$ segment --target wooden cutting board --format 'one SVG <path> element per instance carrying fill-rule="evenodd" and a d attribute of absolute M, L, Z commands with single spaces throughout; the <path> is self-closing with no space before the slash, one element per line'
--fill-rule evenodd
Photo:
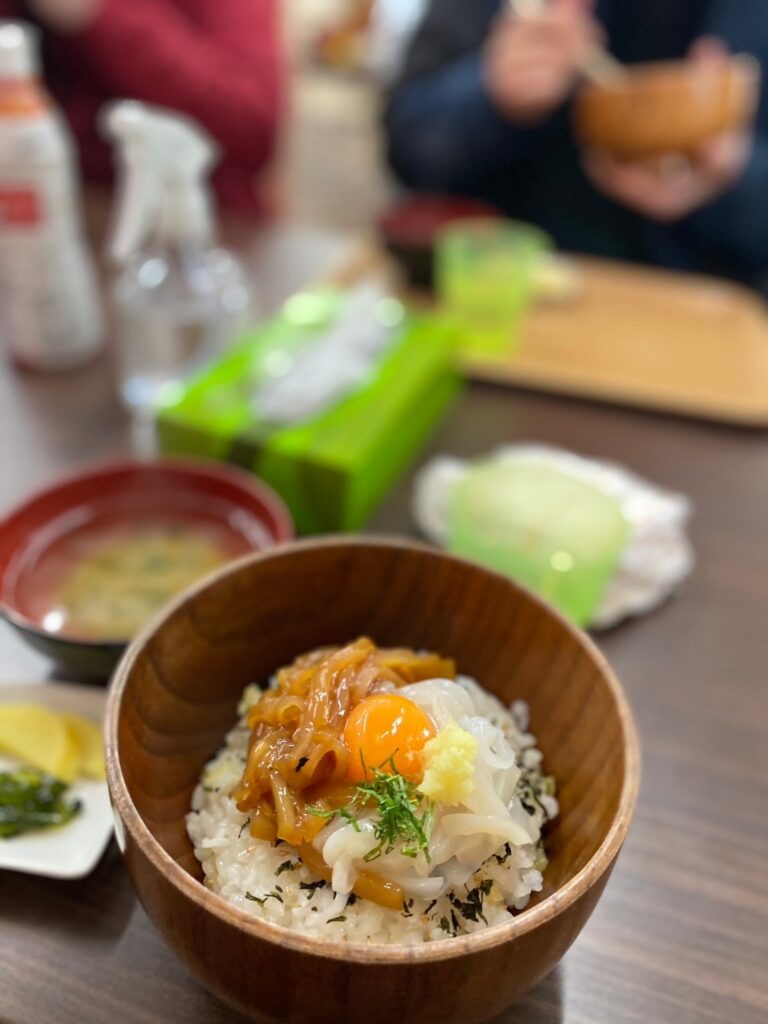
<path fill-rule="evenodd" d="M 744 287 L 715 279 L 643 268 L 609 261 L 571 257 L 582 284 L 579 296 L 560 305 L 537 305 L 529 315 L 521 347 L 513 357 L 462 357 L 465 368 L 472 378 L 508 383 L 516 386 L 667 411 L 757 427 L 768 427 L 768 308 L 758 296 Z"/>

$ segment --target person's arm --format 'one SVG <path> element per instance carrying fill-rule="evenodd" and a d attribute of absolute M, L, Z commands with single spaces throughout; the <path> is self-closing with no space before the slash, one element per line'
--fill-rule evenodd
<path fill-rule="evenodd" d="M 275 0 L 188 0 L 187 10 L 164 0 L 97 0 L 93 16 L 83 25 L 56 24 L 57 8 L 65 15 L 68 3 L 73 9 L 75 0 L 28 0 L 42 21 L 67 33 L 72 46 L 78 48 L 95 75 L 115 94 L 182 111 L 197 119 L 218 140 L 228 157 L 256 170 L 271 156 L 280 108 L 281 61 Z"/>
<path fill-rule="evenodd" d="M 762 274 L 768 271 L 768 137 L 764 131 L 757 131 L 750 157 L 745 170 L 735 184 L 716 201 L 693 214 L 681 227 L 693 239 L 719 255 L 726 264 L 743 273 L 750 274 Z"/>
<path fill-rule="evenodd" d="M 598 29 L 591 16 L 591 0 L 554 0 L 539 14 L 516 18 L 492 0 L 478 0 L 470 5 L 464 0 L 434 0 L 408 54 L 401 84 L 394 90 L 387 114 L 390 162 L 403 181 L 415 188 L 464 191 L 512 166 L 545 131 L 551 115 L 564 103 L 576 82 L 580 61 L 594 42 Z"/>
<path fill-rule="evenodd" d="M 454 59 L 441 69 L 400 86 L 392 95 L 386 115 L 389 162 L 404 185 L 421 190 L 461 192 L 472 187 L 518 159 L 525 152 L 526 140 L 535 130 L 527 129 L 515 130 L 495 109 L 485 88 L 481 55 L 476 53 Z"/>
<path fill-rule="evenodd" d="M 743 273 L 760 274 L 768 271 L 768 21 L 762 4 L 735 4 L 726 0 L 715 0 L 711 4 L 706 26 L 707 33 L 722 38 L 733 52 L 751 52 L 760 62 L 762 70 L 761 100 L 749 159 L 739 178 L 716 201 L 694 213 L 681 227 L 686 234 L 699 244 L 718 254 L 727 263 Z"/>

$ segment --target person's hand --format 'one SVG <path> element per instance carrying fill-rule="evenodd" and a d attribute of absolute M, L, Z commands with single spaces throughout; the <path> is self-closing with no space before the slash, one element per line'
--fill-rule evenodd
<path fill-rule="evenodd" d="M 484 71 L 487 90 L 496 107 L 509 121 L 522 126 L 531 125 L 541 121 L 565 101 L 574 88 L 581 66 L 602 34 L 599 26 L 592 16 L 592 0 L 552 0 L 541 13 L 520 17 L 510 13 L 502 15 L 498 20 L 487 43 L 484 56 Z"/>
<path fill-rule="evenodd" d="M 653 221 L 671 223 L 682 219 L 714 201 L 738 180 L 748 163 L 754 139 L 748 130 L 739 130 L 724 134 L 708 142 L 689 158 L 670 156 L 648 164 L 622 162 L 603 152 L 593 152 L 585 155 L 584 162 L 585 171 L 597 189 L 610 198 Z M 707 39 L 696 43 L 690 55 L 695 60 L 725 60 L 728 52 L 719 41 Z"/>
<path fill-rule="evenodd" d="M 103 0 L 28 0 L 28 6 L 43 24 L 56 31 L 67 33 L 74 33 L 85 29 L 96 16 L 101 8 Z"/>

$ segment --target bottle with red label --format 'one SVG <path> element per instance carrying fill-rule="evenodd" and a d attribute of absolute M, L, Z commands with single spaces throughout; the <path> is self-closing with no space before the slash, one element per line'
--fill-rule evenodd
<path fill-rule="evenodd" d="M 35 29 L 22 22 L 0 22 L 0 342 L 16 364 L 33 370 L 65 370 L 90 360 L 100 348 L 103 327 L 93 264 L 84 240 L 74 146 L 66 124 L 39 81 L 38 47 Z"/>

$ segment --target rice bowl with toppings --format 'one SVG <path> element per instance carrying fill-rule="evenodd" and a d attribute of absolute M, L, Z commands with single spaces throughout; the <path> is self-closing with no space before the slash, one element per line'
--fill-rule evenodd
<path fill-rule="evenodd" d="M 312 651 L 278 672 L 265 689 L 247 687 L 239 709 L 240 718 L 217 755 L 204 768 L 186 825 L 208 888 L 250 915 L 310 935 L 359 943 L 421 943 L 452 938 L 509 921 L 542 886 L 547 863 L 542 831 L 558 812 L 554 780 L 542 772 L 542 756 L 528 727 L 528 706 L 518 701 L 509 708 L 439 655 L 395 649 L 379 649 L 365 637 L 346 646 Z"/>

